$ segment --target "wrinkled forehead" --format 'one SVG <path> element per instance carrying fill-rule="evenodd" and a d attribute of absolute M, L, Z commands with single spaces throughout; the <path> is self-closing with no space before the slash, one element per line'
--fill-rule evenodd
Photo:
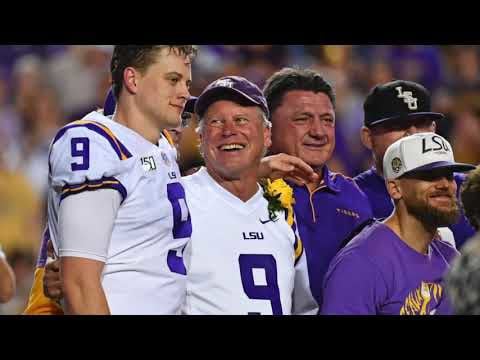
<path fill-rule="evenodd" d="M 207 108 L 204 114 L 203 118 L 208 119 L 214 117 L 222 117 L 228 115 L 247 115 L 258 116 L 260 119 L 264 113 L 262 109 L 258 106 L 245 101 L 240 98 L 231 97 L 225 96 L 227 97 L 222 98 L 211 103 Z"/>
<path fill-rule="evenodd" d="M 314 113 L 329 114 L 335 117 L 335 112 L 334 107 L 329 97 L 325 93 L 321 92 L 316 93 L 312 91 L 298 90 L 291 90 L 284 94 L 280 108 L 284 111 L 286 110 L 292 113 L 296 113 L 306 111 Z"/>

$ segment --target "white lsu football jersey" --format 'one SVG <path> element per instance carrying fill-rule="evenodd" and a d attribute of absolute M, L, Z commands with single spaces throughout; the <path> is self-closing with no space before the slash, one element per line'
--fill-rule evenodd
<path fill-rule="evenodd" d="M 112 314 L 178 314 L 185 297 L 186 275 L 185 267 L 181 257 L 184 247 L 191 235 L 191 219 L 185 200 L 185 193 L 180 181 L 180 174 L 176 159 L 176 151 L 163 136 L 156 147 L 132 130 L 96 112 L 92 112 L 79 121 L 68 124 L 59 130 L 51 145 L 49 163 L 49 178 L 50 186 L 48 206 L 49 231 L 57 255 L 83 257 L 105 262 L 102 278 L 102 285 Z M 118 190 L 122 198 L 111 236 L 107 258 L 91 253 L 75 253 L 67 249 L 59 255 L 58 209 L 63 198 L 82 192 L 106 188 Z"/>
<path fill-rule="evenodd" d="M 291 314 L 317 314 L 318 307 L 311 294 L 308 279 L 308 272 L 301 242 L 296 234 L 295 225 L 290 226 L 285 219 L 284 213 L 279 213 L 276 221 L 270 221 L 267 207 L 268 203 L 260 186 L 258 192 L 246 202 L 233 195 L 211 178 L 203 166 L 196 174 L 182 178 L 186 192 L 187 202 L 192 215 L 192 236 L 184 251 L 184 257 L 187 270 L 187 297 L 182 313 L 187 314 L 266 314 L 274 315 Z"/>

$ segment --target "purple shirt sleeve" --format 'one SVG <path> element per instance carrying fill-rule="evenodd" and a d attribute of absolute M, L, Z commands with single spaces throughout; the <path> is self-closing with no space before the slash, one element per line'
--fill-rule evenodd
<path fill-rule="evenodd" d="M 378 268 L 369 260 L 360 254 L 352 251 L 340 252 L 332 262 L 324 282 L 324 299 L 321 311 L 321 314 L 328 315 L 374 315 L 378 313 L 378 309 L 386 297 L 387 291 L 386 284 Z"/>

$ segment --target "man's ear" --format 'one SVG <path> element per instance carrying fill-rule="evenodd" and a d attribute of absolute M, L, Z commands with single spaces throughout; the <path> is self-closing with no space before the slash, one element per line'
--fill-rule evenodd
<path fill-rule="evenodd" d="M 201 153 L 202 158 L 204 158 L 203 145 L 203 132 L 199 125 L 196 130 L 198 137 L 198 148 L 200 155 Z"/>
<path fill-rule="evenodd" d="M 264 145 L 265 149 L 269 149 L 270 148 L 272 144 L 271 133 L 271 128 L 269 127 L 265 127 L 264 130 Z"/>
<path fill-rule="evenodd" d="M 136 94 L 138 90 L 138 87 L 137 89 L 140 74 L 137 70 L 132 67 L 128 67 L 124 69 L 123 76 L 124 85 L 123 85 L 126 90 L 132 94 Z"/>
<path fill-rule="evenodd" d="M 361 142 L 367 149 L 372 150 L 372 136 L 371 131 L 368 127 L 364 126 L 363 125 L 360 131 Z"/>
<path fill-rule="evenodd" d="M 400 180 L 396 179 L 398 180 L 387 180 L 386 184 L 387 190 L 391 198 L 395 200 L 400 200 L 402 197 L 402 193 L 401 184 Z"/>

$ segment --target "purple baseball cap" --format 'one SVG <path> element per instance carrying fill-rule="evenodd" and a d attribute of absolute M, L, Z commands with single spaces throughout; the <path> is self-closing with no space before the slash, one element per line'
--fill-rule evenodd
<path fill-rule="evenodd" d="M 198 98 L 199 97 L 191 96 L 187 101 L 184 108 L 184 112 L 190 113 L 194 113 L 194 110 L 196 102 Z"/>
<path fill-rule="evenodd" d="M 116 103 L 112 88 L 110 88 L 107 94 L 107 96 L 105 100 L 103 110 L 104 108 L 104 115 L 106 116 L 113 115 L 115 109 Z M 184 108 L 184 113 L 194 113 L 194 107 L 197 100 L 197 97 L 196 97 L 191 96 L 187 101 Z"/>
<path fill-rule="evenodd" d="M 204 114 L 207 108 L 214 102 L 223 99 L 236 101 L 237 100 L 248 103 L 252 105 L 260 107 L 268 118 L 269 114 L 268 105 L 263 93 L 258 86 L 243 77 L 235 76 L 225 76 L 215 81 L 208 85 L 198 98 L 195 105 L 195 113 L 201 118 Z"/>

